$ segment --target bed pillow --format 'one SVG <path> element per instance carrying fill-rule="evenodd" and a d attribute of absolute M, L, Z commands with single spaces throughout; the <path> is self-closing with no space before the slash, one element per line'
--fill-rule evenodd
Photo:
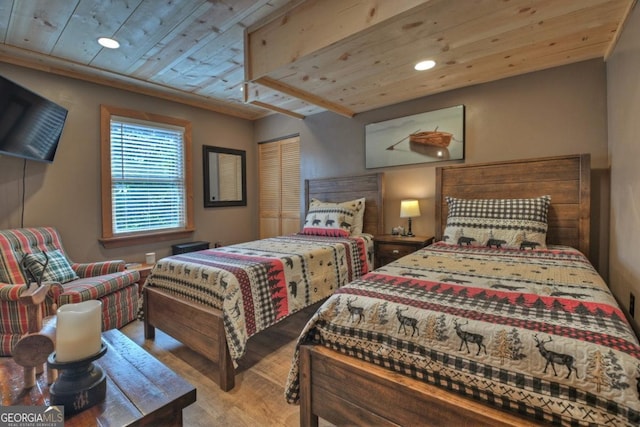
<path fill-rule="evenodd" d="M 46 252 L 49 260 L 42 276 L 42 282 L 55 282 L 63 284 L 79 278 L 71 266 L 65 255 L 58 249 Z M 46 259 L 43 252 L 25 254 L 24 260 L 25 266 L 34 278 L 40 277 L 45 266 Z"/>
<path fill-rule="evenodd" d="M 448 204 L 448 216 L 443 238 L 444 242 L 452 245 L 469 246 L 486 246 L 498 248 L 533 249 L 546 249 L 547 216 L 551 198 L 546 195 L 537 198 L 525 199 L 460 199 L 449 197 L 445 198 Z"/>
<path fill-rule="evenodd" d="M 311 235 L 316 235 L 340 237 L 348 237 L 351 233 L 351 228 L 354 221 L 355 212 L 351 209 L 343 206 L 333 204 L 331 205 L 311 206 L 306 217 L 302 234 Z"/>
<path fill-rule="evenodd" d="M 349 209 L 354 212 L 354 216 L 350 230 L 350 234 L 354 236 L 362 234 L 364 222 L 365 202 L 365 198 L 361 198 L 338 203 L 322 201 L 311 197 L 309 209 L 316 207 L 340 207 Z"/>

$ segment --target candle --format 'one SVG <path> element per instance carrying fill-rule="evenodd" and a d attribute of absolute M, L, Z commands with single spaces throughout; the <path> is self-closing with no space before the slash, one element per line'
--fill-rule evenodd
<path fill-rule="evenodd" d="M 56 362 L 70 362 L 84 359 L 99 352 L 101 348 L 102 314 L 102 302 L 95 300 L 91 300 L 75 304 L 69 304 L 61 306 L 57 311 L 56 342 Z"/>
<path fill-rule="evenodd" d="M 156 256 L 155 252 L 149 252 L 151 253 L 146 253 L 145 256 L 146 264 L 155 264 L 156 260 Z"/>

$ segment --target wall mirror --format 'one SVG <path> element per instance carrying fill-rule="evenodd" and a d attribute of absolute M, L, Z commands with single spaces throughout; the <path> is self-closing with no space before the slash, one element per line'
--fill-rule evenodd
<path fill-rule="evenodd" d="M 203 146 L 204 196 L 204 207 L 242 206 L 246 206 L 246 151 L 240 150 L 210 146 Z"/>

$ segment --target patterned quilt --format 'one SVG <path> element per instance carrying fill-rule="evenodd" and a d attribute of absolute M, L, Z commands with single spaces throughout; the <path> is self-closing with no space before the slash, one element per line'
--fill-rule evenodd
<path fill-rule="evenodd" d="M 338 288 L 368 272 L 372 264 L 372 236 L 365 234 L 357 237 L 346 238 L 303 235 L 282 236 L 201 251 L 171 256 L 158 261 L 145 282 L 145 286 L 161 288 L 189 300 L 222 310 L 226 335 L 232 360 L 236 361 L 244 355 L 247 341 L 250 337 L 290 315 L 329 296 Z"/>
<path fill-rule="evenodd" d="M 589 262 L 580 252 L 568 247 L 551 246 L 548 250 L 526 250 L 452 246 L 437 243 L 374 271 L 337 290 L 318 310 L 303 330 L 297 344 L 318 343 L 336 350 L 511 411 L 560 425 L 638 425 L 640 421 L 640 347 L 637 339 L 607 286 Z M 296 349 L 284 396 L 290 404 L 299 401 L 298 354 Z"/>

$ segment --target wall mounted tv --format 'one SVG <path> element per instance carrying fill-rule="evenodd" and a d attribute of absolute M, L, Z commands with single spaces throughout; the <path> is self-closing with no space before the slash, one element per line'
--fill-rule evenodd
<path fill-rule="evenodd" d="M 0 153 L 32 160 L 47 162 L 53 161 L 66 119 L 68 111 L 63 107 L 5 78 L 0 75 Z"/>

